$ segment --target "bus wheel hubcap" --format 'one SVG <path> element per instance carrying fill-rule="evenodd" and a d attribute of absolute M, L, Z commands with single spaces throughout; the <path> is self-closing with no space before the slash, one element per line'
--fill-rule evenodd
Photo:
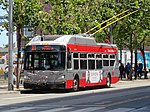
<path fill-rule="evenodd" d="M 110 87 L 110 79 L 111 78 L 107 77 L 107 87 Z"/>
<path fill-rule="evenodd" d="M 73 88 L 76 92 L 78 89 L 78 83 L 77 79 L 74 79 L 74 86 Z"/>

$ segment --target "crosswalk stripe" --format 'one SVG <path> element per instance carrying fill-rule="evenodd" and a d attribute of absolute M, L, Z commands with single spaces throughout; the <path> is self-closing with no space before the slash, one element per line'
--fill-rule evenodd
<path fill-rule="evenodd" d="M 90 112 L 102 109 L 105 107 L 88 107 L 90 108 L 79 109 L 74 111 L 70 111 L 73 112 Z"/>
<path fill-rule="evenodd" d="M 71 108 L 54 108 L 56 109 L 52 109 L 41 111 L 39 112 L 56 112 L 66 110 L 73 109 Z"/>
<path fill-rule="evenodd" d="M 105 112 L 127 112 L 135 109 L 133 108 L 119 108 L 115 109 L 107 111 Z"/>
<path fill-rule="evenodd" d="M 14 112 L 27 110 L 33 109 L 35 107 L 21 107 L 23 108 L 9 109 L 11 110 L 1 111 L 2 112 Z"/>

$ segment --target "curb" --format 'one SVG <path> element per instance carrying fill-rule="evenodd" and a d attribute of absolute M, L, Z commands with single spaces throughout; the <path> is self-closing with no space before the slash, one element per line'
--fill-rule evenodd
<path fill-rule="evenodd" d="M 4 86 L 0 86 L 0 95 L 7 94 L 20 94 L 21 92 L 22 89 L 23 91 L 23 87 L 20 87 L 18 90 L 15 86 L 14 89 L 15 90 L 9 91 L 8 90 L 8 85 L 2 85 Z"/>
<path fill-rule="evenodd" d="M 13 90 L 15 91 L 11 91 L 5 90 L 7 91 L 2 91 L 1 90 L 0 95 L 13 94 L 20 94 L 20 91 L 17 91 Z"/>

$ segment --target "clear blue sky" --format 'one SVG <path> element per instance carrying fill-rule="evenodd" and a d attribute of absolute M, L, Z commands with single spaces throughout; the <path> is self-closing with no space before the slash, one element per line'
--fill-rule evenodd
<path fill-rule="evenodd" d="M 7 31 L 5 29 L 2 33 L 1 31 L 0 38 L 0 47 L 4 47 L 4 45 L 8 44 L 8 36 L 6 35 Z M 0 8 L 0 16 L 3 16 L 7 13 L 5 11 Z M 16 42 L 16 37 L 14 33 L 13 38 L 13 43 Z M 1 20 L 0 20 L 1 23 L 3 21 Z M 3 28 L 1 27 L 0 27 L 1 30 Z"/>

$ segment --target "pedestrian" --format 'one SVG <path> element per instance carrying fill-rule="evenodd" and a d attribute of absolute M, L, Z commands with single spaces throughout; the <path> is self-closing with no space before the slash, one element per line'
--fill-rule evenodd
<path fill-rule="evenodd" d="M 125 70 L 127 75 L 127 79 L 130 79 L 130 71 L 131 67 L 130 63 L 127 63 L 126 67 L 125 65 Z"/>
<path fill-rule="evenodd" d="M 13 84 L 16 84 L 17 78 L 14 72 L 13 73 Z"/>
<path fill-rule="evenodd" d="M 122 79 L 124 74 L 124 68 L 125 70 L 124 65 L 123 63 L 120 63 L 119 69 L 120 73 L 120 77 L 122 81 Z"/>
<path fill-rule="evenodd" d="M 4 80 L 6 80 L 8 76 L 8 64 L 5 68 L 4 73 Z"/>
<path fill-rule="evenodd" d="M 141 79 L 143 67 L 143 64 L 141 63 L 139 63 L 138 68 L 138 78 Z"/>

